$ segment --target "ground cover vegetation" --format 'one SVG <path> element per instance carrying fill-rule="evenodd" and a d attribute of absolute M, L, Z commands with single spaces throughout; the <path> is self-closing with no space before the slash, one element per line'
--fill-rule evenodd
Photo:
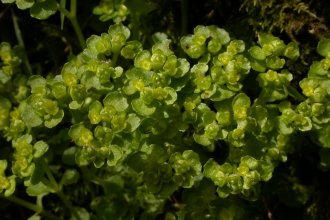
<path fill-rule="evenodd" d="M 181 1 L 108 0 L 95 1 L 89 0 L 0 0 L 0 213 L 3 219 L 74 219 L 78 220 L 117 219 L 164 219 L 168 220 L 211 219 L 329 219 L 330 121 L 330 50 L 329 13 L 330 5 L 327 1 L 281 0 L 264 1 L 254 0 L 227 1 L 213 0 L 195 2 Z"/>

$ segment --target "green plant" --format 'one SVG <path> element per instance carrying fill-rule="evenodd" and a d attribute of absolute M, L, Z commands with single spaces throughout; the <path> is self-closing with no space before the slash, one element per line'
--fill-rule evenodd
<path fill-rule="evenodd" d="M 299 79 L 299 88 L 289 84 L 295 76 L 286 69 L 286 61 L 297 62 L 300 55 L 298 45 L 293 42 L 287 43 L 268 33 L 258 33 L 258 43 L 245 42 L 230 36 L 228 32 L 214 25 L 195 27 L 193 33 L 180 39 L 181 50 L 172 47 L 170 38 L 159 39 L 149 48 L 145 46 L 143 16 L 153 10 L 154 5 L 140 1 L 102 1 L 93 11 L 102 21 L 113 19 L 119 22 L 130 13 L 131 29 L 120 23 L 110 25 L 107 33 L 90 36 L 85 42 L 76 18 L 77 0 L 70 0 L 71 12 L 67 11 L 65 1 L 32 1 L 24 0 L 8 1 L 2 0 L 3 4 L 15 2 L 20 9 L 30 8 L 31 16 L 43 20 L 58 10 L 71 21 L 83 51 L 76 55 L 71 54 L 58 76 L 39 75 L 26 76 L 20 63 L 29 63 L 23 47 L 10 45 L 4 42 L 0 44 L 1 67 L 0 74 L 0 129 L 5 140 L 0 152 L 8 152 L 0 161 L 0 196 L 34 211 L 34 220 L 39 214 L 52 219 L 68 218 L 68 209 L 74 219 L 103 219 L 156 218 L 165 208 L 168 198 L 172 197 L 176 204 L 176 210 L 167 211 L 165 219 L 245 219 L 249 217 L 247 201 L 256 201 L 260 198 L 264 183 L 271 179 L 275 168 L 288 160 L 288 154 L 294 153 L 299 135 L 308 134 L 316 144 L 323 147 L 320 151 L 320 169 L 329 171 L 328 133 L 330 117 L 329 91 L 330 40 L 321 40 L 316 49 L 323 59 L 312 64 L 306 78 Z M 66 208 L 53 210 L 53 214 L 43 209 L 42 197 L 57 194 Z M 25 188 L 28 195 L 38 197 L 36 205 L 12 195 L 18 187 Z M 310 196 L 304 187 L 292 187 L 294 192 L 300 195 L 293 199 L 298 205 L 306 203 Z M 81 196 L 88 206 L 78 203 Z M 145 4 L 136 10 L 134 4 Z M 257 83 L 261 89 L 255 89 Z"/>

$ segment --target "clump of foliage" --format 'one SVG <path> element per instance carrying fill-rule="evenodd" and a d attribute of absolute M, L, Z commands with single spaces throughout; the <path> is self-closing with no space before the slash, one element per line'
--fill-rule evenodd
<path fill-rule="evenodd" d="M 0 0 L 3 3 L 15 3 L 19 9 L 28 9 L 33 18 L 44 20 L 59 11 L 62 29 L 66 18 L 70 21 L 80 46 L 73 44 L 65 31 L 46 29 L 42 31 L 59 39 L 56 43 L 70 53 L 66 61 L 54 55 L 54 48 L 46 43 L 38 45 L 50 49 L 53 65 L 36 58 L 24 50 L 29 38 L 22 38 L 18 17 L 12 10 L 12 19 L 19 46 L 13 46 L 5 41 L 0 44 L 0 129 L 2 137 L 0 151 L 0 200 L 5 208 L 14 206 L 11 201 L 32 211 L 22 211 L 21 216 L 31 219 L 129 219 L 265 219 L 298 217 L 302 219 L 328 217 L 327 210 L 322 209 L 322 204 L 329 201 L 327 197 L 314 198 L 312 193 L 328 195 L 329 184 L 323 177 L 328 176 L 330 167 L 329 153 L 330 105 L 330 40 L 323 38 L 316 46 L 318 55 L 303 75 L 304 69 L 291 71 L 303 61 L 298 42 L 292 35 L 292 29 L 284 24 L 283 12 L 291 6 L 281 2 L 262 3 L 246 1 L 241 4 L 250 13 L 256 13 L 259 3 L 262 16 L 270 5 L 279 19 L 262 27 L 270 30 L 274 27 L 285 29 L 294 42 L 287 41 L 261 30 L 255 35 L 241 37 L 229 27 L 230 32 L 213 24 L 207 25 L 197 24 L 188 35 L 188 5 L 186 0 L 181 1 L 181 33 L 171 32 L 171 25 L 156 33 L 157 27 L 148 27 L 156 8 L 170 3 L 135 0 L 116 1 L 102 0 L 88 13 L 97 15 L 93 21 L 96 26 L 85 33 L 91 32 L 86 40 L 77 19 L 77 9 L 87 10 L 77 0 L 59 1 Z M 17 214 L 2 209 L 5 218 L 14 218 Z M 302 4 L 298 5 L 303 11 L 309 15 L 315 15 Z M 212 21 L 212 14 L 208 14 L 207 19 Z M 283 216 L 283 209 L 289 214 Z"/>

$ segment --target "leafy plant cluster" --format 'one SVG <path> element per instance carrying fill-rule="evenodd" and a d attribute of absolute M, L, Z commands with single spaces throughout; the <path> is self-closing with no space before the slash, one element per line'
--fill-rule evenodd
<path fill-rule="evenodd" d="M 320 153 L 319 169 L 327 171 L 330 166 L 329 153 L 330 91 L 330 40 L 321 40 L 316 49 L 323 59 L 312 64 L 306 77 L 300 80 L 298 88 L 290 84 L 294 77 L 286 67 L 286 62 L 297 62 L 300 54 L 298 45 L 293 42 L 287 43 L 269 33 L 259 33 L 257 42 L 245 42 L 230 36 L 227 31 L 214 25 L 194 27 L 193 33 L 180 38 L 181 55 L 172 49 L 172 40 L 163 35 L 154 36 L 156 42 L 149 48 L 144 45 L 139 30 L 141 16 L 154 8 L 147 3 L 141 10 L 134 11 L 133 2 L 127 0 L 127 8 L 124 1 L 102 1 L 93 11 L 101 21 L 113 20 L 118 23 L 111 25 L 106 33 L 90 36 L 85 42 L 76 18 L 77 1 L 71 0 L 70 11 L 66 10 L 66 2 L 17 0 L 11 1 L 2 0 L 3 4 L 15 2 L 19 9 L 30 9 L 30 16 L 44 20 L 58 10 L 71 21 L 83 51 L 76 55 L 71 54 L 58 75 L 26 75 L 22 66 L 29 62 L 23 47 L 4 42 L 0 43 L 0 131 L 6 141 L 0 150 L 7 154 L 0 161 L 0 196 L 35 211 L 30 220 L 44 216 L 50 219 L 68 218 L 71 213 L 71 219 L 156 219 L 162 212 L 165 219 L 251 219 L 250 204 L 263 196 L 261 192 L 276 173 L 276 167 L 281 166 L 297 148 L 297 135 L 309 134 L 313 142 L 322 147 Z M 54 192 L 62 201 L 60 208 L 49 211 L 43 208 L 42 198 L 47 199 Z M 38 197 L 36 205 L 15 196 L 15 192 L 24 189 L 28 195 Z M 305 204 L 309 196 L 301 190 L 302 198 L 297 204 Z M 130 29 L 121 23 L 130 15 L 131 22 Z M 252 80 L 261 87 L 256 94 L 254 84 L 248 85 Z M 176 203 L 168 208 L 169 197 Z"/>

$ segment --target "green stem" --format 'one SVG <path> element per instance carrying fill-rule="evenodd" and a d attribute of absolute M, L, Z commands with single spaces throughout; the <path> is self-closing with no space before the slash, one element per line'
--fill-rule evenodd
<path fill-rule="evenodd" d="M 264 107 L 268 109 L 278 109 L 278 104 L 266 104 Z"/>
<path fill-rule="evenodd" d="M 56 191 L 55 189 L 57 187 L 53 185 L 54 184 L 50 182 L 47 178 L 43 177 L 41 180 L 42 183 L 47 186 L 51 188 Z"/>
<path fill-rule="evenodd" d="M 187 0 L 181 0 L 181 37 L 187 35 L 188 18 L 188 4 Z M 186 58 L 184 57 L 186 56 L 182 48 L 180 46 L 180 55 L 178 55 L 182 58 Z"/>
<path fill-rule="evenodd" d="M 132 26 L 133 34 L 133 40 L 139 40 L 139 17 L 137 13 L 133 10 L 130 11 L 131 17 Z"/>
<path fill-rule="evenodd" d="M 307 99 L 294 88 L 290 86 L 287 87 L 289 95 L 298 100 L 302 102 L 306 100 Z"/>
<path fill-rule="evenodd" d="M 21 33 L 20 29 L 18 24 L 16 15 L 14 13 L 13 9 L 11 10 L 13 23 L 16 36 L 17 39 L 20 46 L 25 47 L 23 39 Z"/>
<path fill-rule="evenodd" d="M 77 1 L 75 0 L 71 0 L 71 3 L 70 8 L 72 16 L 76 17 L 77 5 Z"/>
<path fill-rule="evenodd" d="M 54 177 L 51 172 L 49 168 L 47 163 L 44 161 L 42 161 L 42 162 L 44 166 L 43 166 L 45 170 L 46 174 L 49 179 L 51 184 L 54 186 L 54 190 L 59 197 L 60 197 L 63 202 L 67 207 L 76 219 L 77 220 L 81 220 L 80 216 L 79 216 L 69 200 L 66 197 L 60 188 Z"/>
<path fill-rule="evenodd" d="M 6 197 L 2 194 L 0 194 L 0 197 L 8 200 L 17 204 L 25 207 L 37 213 L 39 213 L 44 216 L 49 218 L 50 219 L 57 220 L 61 220 L 61 219 L 54 215 L 46 211 L 41 207 L 33 204 L 26 201 L 13 196 Z"/>
<path fill-rule="evenodd" d="M 71 22 L 73 26 L 79 41 L 80 45 L 83 50 L 86 49 L 87 45 L 86 47 L 86 42 L 81 30 L 76 18 L 77 17 L 75 17 L 71 19 Z"/>
<path fill-rule="evenodd" d="M 66 197 L 62 191 L 59 191 L 55 193 L 62 199 L 62 200 L 67 207 L 71 212 L 75 218 L 77 220 L 81 220 L 80 216 L 79 216 L 69 200 Z"/>
<path fill-rule="evenodd" d="M 188 16 L 187 9 L 188 9 L 188 5 L 187 0 L 181 0 L 181 36 L 183 36 L 187 35 Z"/>
<path fill-rule="evenodd" d="M 119 53 L 114 53 L 113 58 L 111 62 L 111 67 L 116 67 L 116 63 L 118 58 Z"/>
<path fill-rule="evenodd" d="M 75 31 L 79 41 L 80 45 L 83 50 L 87 47 L 86 44 L 86 42 L 81 30 L 81 29 L 77 21 L 76 14 L 77 3 L 76 0 L 71 0 L 71 9 L 70 7 L 71 12 L 70 12 L 63 7 L 59 4 L 58 5 L 58 10 L 62 13 L 70 20 L 73 27 Z"/>
<path fill-rule="evenodd" d="M 84 176 L 85 180 L 86 180 L 90 182 L 92 182 L 96 184 L 101 185 L 105 182 L 105 180 L 98 177 L 93 173 L 91 173 L 89 169 L 86 167 L 80 167 Z"/>
<path fill-rule="evenodd" d="M 258 98 L 257 99 L 253 104 L 253 106 L 262 105 L 266 103 L 267 103 L 268 99 L 269 101 L 269 96 L 265 90 L 263 88 L 260 93 Z"/>
<path fill-rule="evenodd" d="M 69 109 L 70 112 L 72 117 L 73 117 L 73 118 L 75 122 L 75 123 L 79 123 L 81 120 L 80 114 L 78 114 L 76 110 Z"/>
<path fill-rule="evenodd" d="M 58 10 L 63 14 L 69 19 L 71 20 L 72 16 L 71 13 L 59 4 L 58 5 Z"/>
<path fill-rule="evenodd" d="M 98 184 L 102 185 L 105 181 L 105 180 L 98 177 L 94 175 L 93 176 L 92 181 Z"/>
<path fill-rule="evenodd" d="M 15 33 L 16 36 L 19 44 L 21 46 L 24 48 L 25 48 L 24 42 L 21 33 L 17 20 L 17 18 L 12 8 L 11 13 L 12 11 L 12 17 Z M 32 76 L 33 74 L 31 66 L 29 61 L 27 57 L 25 61 L 24 62 L 24 63 L 27 69 L 29 76 Z"/>
<path fill-rule="evenodd" d="M 43 167 L 49 180 L 50 180 L 50 183 L 56 188 L 53 190 L 58 191 L 60 190 L 56 181 L 49 168 L 48 164 L 43 160 L 42 163 L 43 163 Z"/>

